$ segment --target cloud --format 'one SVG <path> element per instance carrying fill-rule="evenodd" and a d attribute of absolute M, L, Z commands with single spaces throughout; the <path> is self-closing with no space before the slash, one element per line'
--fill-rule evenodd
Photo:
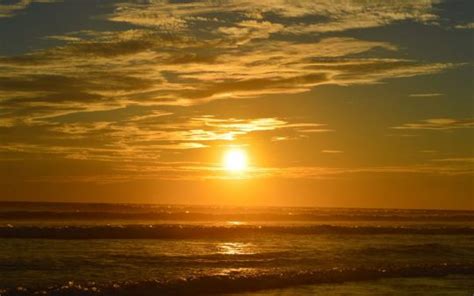
<path fill-rule="evenodd" d="M 422 98 L 429 97 L 436 97 L 444 95 L 441 93 L 414 93 L 416 94 L 411 94 L 408 96 L 413 97 L 418 97 Z"/>
<path fill-rule="evenodd" d="M 387 166 L 371 167 L 298 167 L 276 168 L 267 168 L 260 171 L 260 177 L 274 178 L 275 177 L 284 178 L 311 179 L 342 178 L 355 175 L 364 174 L 411 174 L 434 175 L 452 176 L 461 175 L 470 175 L 474 173 L 472 166 L 460 165 L 441 165 L 419 164 L 415 164 L 413 165 Z"/>
<path fill-rule="evenodd" d="M 430 154 L 434 154 L 438 152 L 437 150 L 421 150 L 418 152 Z"/>
<path fill-rule="evenodd" d="M 205 103 L 213 100 L 231 98 L 250 98 L 274 94 L 305 92 L 321 84 L 337 84 L 342 85 L 375 83 L 386 79 L 436 73 L 455 66 L 451 64 L 425 64 L 408 60 L 349 57 L 378 48 L 392 51 L 397 48 L 385 42 L 364 41 L 345 37 L 324 38 L 318 42 L 305 43 L 275 40 L 254 40 L 240 48 L 235 48 L 233 40 L 222 39 L 200 40 L 190 37 L 168 37 L 152 31 L 135 29 L 119 32 L 80 32 L 74 36 L 82 39 L 70 41 L 65 45 L 31 53 L 22 56 L 0 57 L 0 92 L 1 106 L 10 122 L 25 122 L 25 113 L 29 122 L 38 122 L 59 114 L 120 108 L 132 104 L 166 106 L 172 105 L 187 106 Z"/>
<path fill-rule="evenodd" d="M 474 22 L 470 22 L 472 23 L 460 24 L 455 26 L 456 29 L 474 29 Z"/>
<path fill-rule="evenodd" d="M 114 162 L 154 162 L 165 150 L 185 150 L 209 147 L 209 145 L 218 145 L 236 140 L 244 136 L 250 136 L 256 133 L 268 133 L 269 138 L 275 135 L 297 137 L 308 130 L 314 130 L 319 128 L 324 131 L 326 125 L 306 122 L 301 123 L 289 122 L 276 118 L 252 118 L 248 119 L 220 118 L 211 115 L 188 118 L 184 117 L 177 117 L 170 113 L 154 110 L 145 115 L 124 117 L 121 121 L 106 122 L 102 121 L 61 123 L 63 116 L 52 119 L 40 127 L 34 125 L 15 129 L 16 133 L 10 137 L 5 137 L 6 141 L 0 147 L 0 153 L 13 156 L 20 155 L 27 157 L 34 155 L 51 155 L 62 158 Z M 26 143 L 20 134 L 30 134 L 41 131 L 41 138 L 32 138 Z M 44 138 L 55 139 L 46 144 L 40 139 Z M 3 132 L 9 128 L 5 126 Z"/>
<path fill-rule="evenodd" d="M 176 28 L 180 31 L 185 23 L 189 27 L 198 23 L 205 25 L 209 22 L 228 22 L 227 15 L 232 14 L 239 20 L 247 20 L 258 21 L 264 19 L 268 16 L 275 16 L 285 26 L 280 28 L 282 32 L 297 34 L 305 34 L 317 32 L 329 32 L 383 26 L 396 22 L 405 21 L 414 21 L 422 23 L 435 23 L 439 18 L 432 7 L 437 1 L 418 0 L 414 1 L 343 1 L 330 2 L 323 0 L 310 1 L 300 0 L 295 1 L 275 0 L 250 1 L 246 0 L 206 1 L 175 3 L 160 0 L 143 2 L 137 1 L 118 4 L 115 12 L 108 18 L 113 21 L 124 22 L 145 27 L 156 26 L 161 27 L 163 20 L 169 20 L 175 23 L 179 20 L 180 25 Z M 289 20 L 294 20 L 290 24 Z"/>
<path fill-rule="evenodd" d="M 50 3 L 59 2 L 62 0 L 19 0 L 17 1 L 13 1 L 13 3 L 9 4 L 0 4 L 0 18 L 11 17 L 17 14 L 21 11 L 25 9 L 29 6 L 34 3 Z"/>
<path fill-rule="evenodd" d="M 407 123 L 397 127 L 393 127 L 393 129 L 408 130 L 444 130 L 466 128 L 474 128 L 474 119 L 462 119 L 440 118 L 435 119 L 428 119 L 415 123 Z"/>
<path fill-rule="evenodd" d="M 279 32 L 285 27 L 281 24 L 272 23 L 267 21 L 246 20 L 239 23 L 234 27 L 219 27 L 218 30 L 219 32 L 224 34 L 226 38 L 230 38 L 233 39 L 236 45 L 241 45 L 249 42 L 254 39 L 265 39 L 269 38 L 270 34 Z"/>
<path fill-rule="evenodd" d="M 455 157 L 453 158 L 447 158 L 439 159 L 435 159 L 432 161 L 441 162 L 452 162 L 469 163 L 473 163 L 474 161 L 474 157 Z"/>
<path fill-rule="evenodd" d="M 193 165 L 179 166 L 175 164 L 163 165 L 160 157 L 170 151 L 179 152 L 192 149 L 203 149 L 245 137 L 263 135 L 271 141 L 301 140 L 334 130 L 323 123 L 291 118 L 271 117 L 236 117 L 190 113 L 189 109 L 217 100 L 240 99 L 255 99 L 266 96 L 302 93 L 322 85 L 359 85 L 380 83 L 392 79 L 439 73 L 460 65 L 437 62 L 432 63 L 404 58 L 397 58 L 399 47 L 389 42 L 359 39 L 342 35 L 346 30 L 383 26 L 403 21 L 434 23 L 439 18 L 433 11 L 431 1 L 394 1 L 384 2 L 336 1 L 221 1 L 177 2 L 150 0 L 114 4 L 114 11 L 101 19 L 117 25 L 116 30 L 106 31 L 85 30 L 42 37 L 62 42 L 58 45 L 15 56 L 0 56 L 0 128 L 3 159 L 34 155 L 89 161 L 115 162 L 114 170 L 134 172 L 138 178 L 148 166 L 156 166 L 158 171 L 149 168 L 150 174 L 195 176 L 198 170 L 209 171 L 202 166 Z M 472 123 L 428 121 L 396 127 L 408 129 L 468 126 Z M 54 2 L 29 0 L 0 6 L 0 16 L 11 16 L 34 2 Z M 118 23 L 128 24 L 124 30 Z M 326 32 L 340 32 L 335 35 Z"/>
<path fill-rule="evenodd" d="M 322 153 L 333 154 L 339 154 L 344 152 L 340 150 L 331 150 L 325 149 L 327 150 L 321 150 Z"/>
<path fill-rule="evenodd" d="M 468 165 L 462 164 L 444 164 L 440 165 L 424 164 L 370 167 L 337 167 L 293 166 L 277 167 L 249 167 L 247 171 L 238 175 L 230 174 L 219 164 L 215 163 L 171 162 L 157 162 L 140 165 L 132 162 L 122 163 L 113 173 L 105 175 L 75 175 L 35 177 L 27 180 L 31 182 L 71 182 L 104 183 L 129 182 L 135 180 L 201 180 L 224 179 L 266 179 L 270 178 L 287 179 L 338 179 L 351 178 L 362 175 L 405 175 L 448 176 L 473 175 L 472 163 Z"/>

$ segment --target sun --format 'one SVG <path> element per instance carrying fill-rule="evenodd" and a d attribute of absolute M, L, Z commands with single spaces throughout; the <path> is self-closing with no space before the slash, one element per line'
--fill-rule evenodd
<path fill-rule="evenodd" d="M 223 163 L 225 169 L 231 172 L 240 172 L 244 171 L 247 167 L 247 155 L 245 151 L 241 149 L 234 148 L 229 150 L 224 154 Z"/>

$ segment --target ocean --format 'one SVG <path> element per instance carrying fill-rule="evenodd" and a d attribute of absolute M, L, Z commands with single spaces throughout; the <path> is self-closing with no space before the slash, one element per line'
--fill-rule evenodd
<path fill-rule="evenodd" d="M 1 202 L 0 207 L 0 295 L 223 295 L 474 295 L 474 211 L 318 208 L 246 207 L 116 204 L 47 203 Z"/>

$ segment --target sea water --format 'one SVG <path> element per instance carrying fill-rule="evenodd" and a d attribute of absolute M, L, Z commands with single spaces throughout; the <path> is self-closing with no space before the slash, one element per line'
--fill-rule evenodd
<path fill-rule="evenodd" d="M 474 212 L 466 211 L 360 209 L 259 207 L 255 208 L 163 205 L 100 204 L 34 203 L 12 203 L 0 203 L 0 295 L 191 295 L 202 294 L 261 295 L 472 295 L 474 291 Z"/>

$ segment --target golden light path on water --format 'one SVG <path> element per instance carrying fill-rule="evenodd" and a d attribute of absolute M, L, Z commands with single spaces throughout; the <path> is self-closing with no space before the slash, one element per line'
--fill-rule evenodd
<path fill-rule="evenodd" d="M 246 255 L 255 254 L 255 250 L 256 246 L 255 245 L 251 243 L 233 242 L 224 242 L 226 243 L 221 243 L 217 245 L 218 251 L 219 254 L 230 255 Z"/>

